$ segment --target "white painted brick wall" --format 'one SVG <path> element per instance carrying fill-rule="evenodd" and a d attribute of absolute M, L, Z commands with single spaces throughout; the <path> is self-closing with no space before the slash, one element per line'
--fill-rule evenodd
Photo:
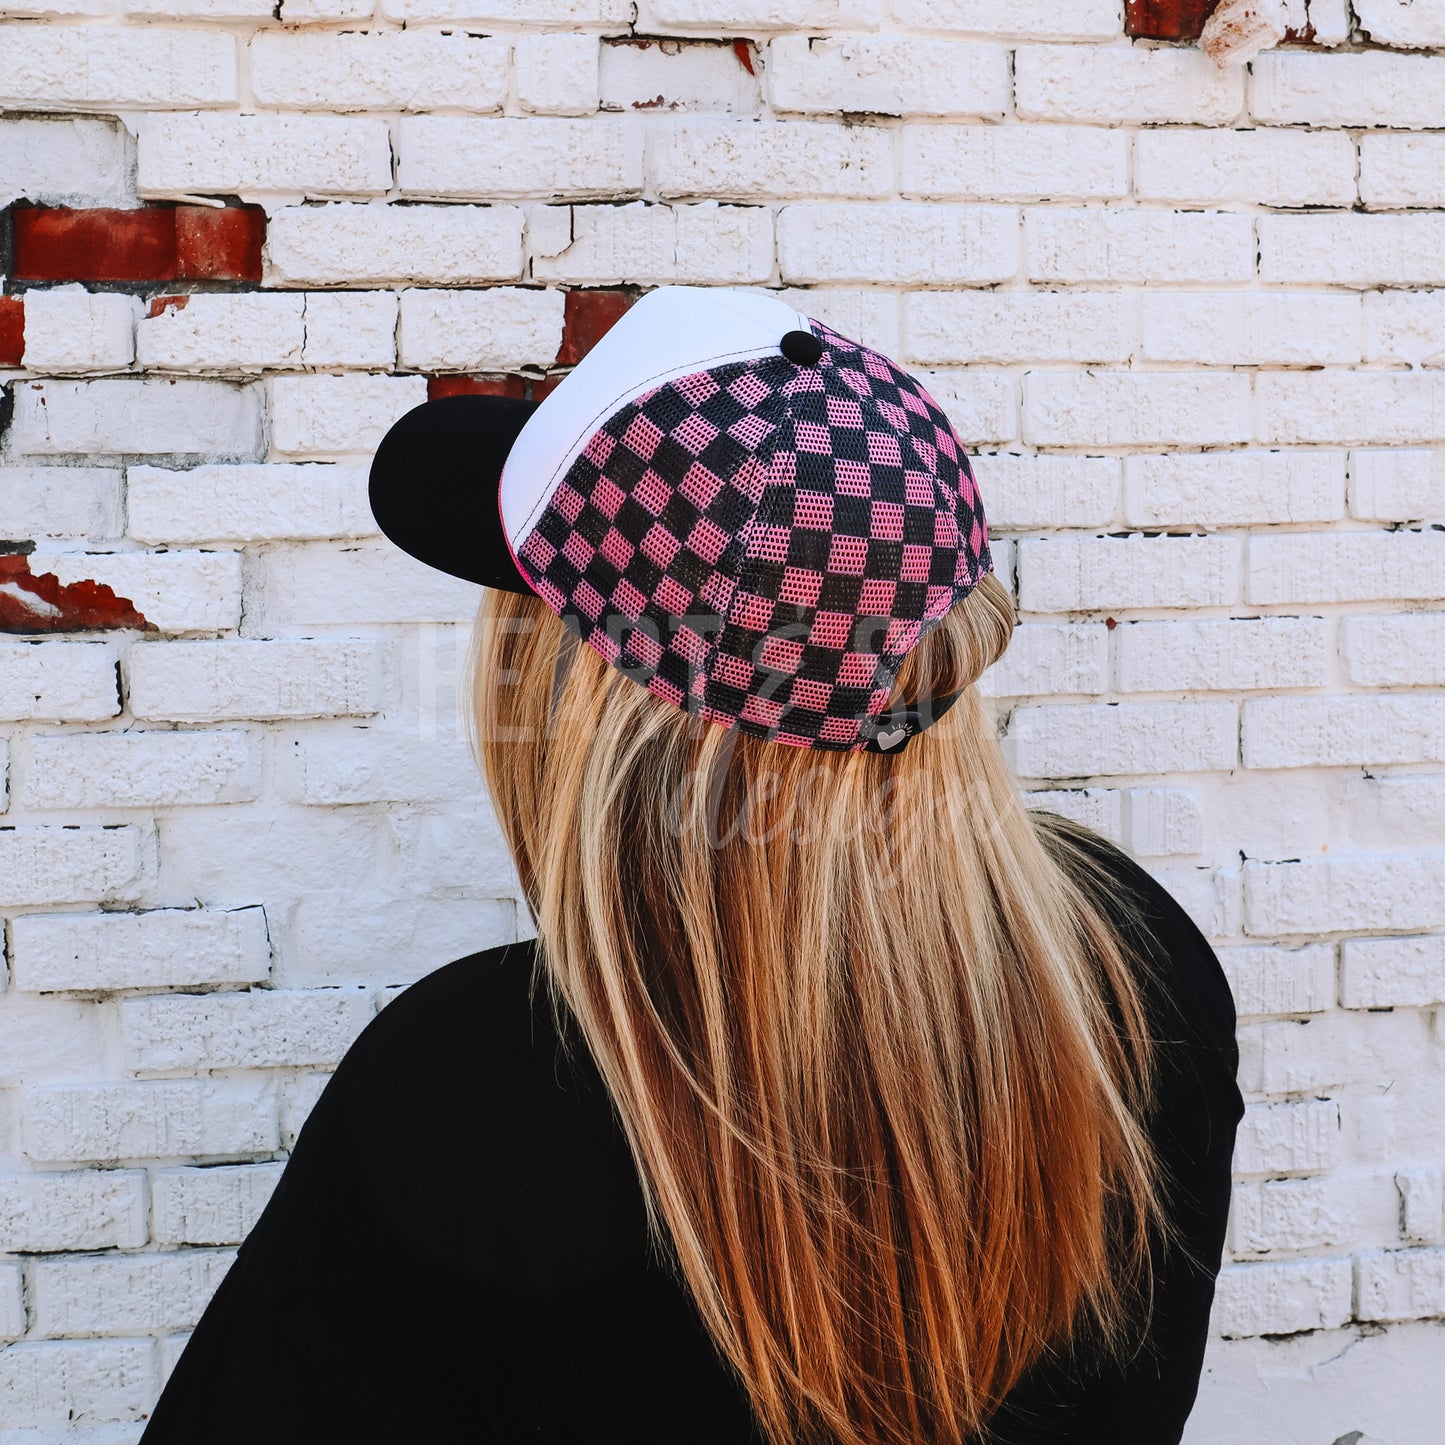
<path fill-rule="evenodd" d="M 1023 438 L 1032 445 L 1073 447 L 1206 446 L 1244 442 L 1251 439 L 1251 398 L 1248 374 L 1234 371 L 1071 371 L 1039 369 L 1023 375 Z"/>
<path fill-rule="evenodd" d="M 242 195 L 309 194 L 328 196 L 382 195 L 391 185 L 391 153 L 387 126 L 382 120 L 320 115 L 235 115 L 156 114 L 138 122 L 138 193 L 144 197 L 194 193 L 233 193 Z"/>
<path fill-rule="evenodd" d="M 137 297 L 91 293 L 77 284 L 34 293 L 26 305 L 24 352 L 27 368 L 41 374 L 56 374 L 112 371 L 127 368 L 135 358 L 135 325 L 141 309 Z"/>
<path fill-rule="evenodd" d="M 637 202 L 624 206 L 580 206 L 571 208 L 571 242 L 562 249 L 533 248 L 532 272 L 537 279 L 576 284 L 596 284 L 609 281 L 644 284 L 713 284 L 746 285 L 770 280 L 775 262 L 772 217 L 762 207 L 720 206 L 715 201 L 672 207 Z M 500 362 L 488 359 L 487 367 L 524 364 L 533 357 L 520 356 Z"/>
<path fill-rule="evenodd" d="M 1365 327 L 1364 356 L 1368 361 L 1402 361 L 1418 364 L 1434 363 L 1440 354 L 1438 316 L 1445 293 L 1434 291 L 1401 293 L 1372 290 L 1363 294 Z"/>
<path fill-rule="evenodd" d="M 1414 48 L 1445 46 L 1445 17 L 1429 7 L 1412 6 L 1408 0 L 1360 0 L 1355 7 L 1362 28 L 1378 44 Z"/>
<path fill-rule="evenodd" d="M 262 450 L 262 400 L 256 388 L 218 380 L 116 379 L 93 381 L 37 381 L 17 388 L 9 443 L 20 456 L 187 454 L 194 457 L 249 459 Z"/>
<path fill-rule="evenodd" d="M 1243 107 L 1243 79 L 1238 69 L 1219 70 L 1196 48 L 1147 48 L 1135 46 L 1098 46 L 1020 45 L 1015 52 L 1015 108 L 1021 119 L 1041 121 L 1222 124 L 1240 117 Z"/>
<path fill-rule="evenodd" d="M 122 519 L 123 476 L 118 468 L 67 467 L 59 476 L 47 466 L 0 467 L 0 531 L 8 537 L 23 537 L 39 541 L 44 538 L 71 538 L 114 539 L 125 531 Z"/>
<path fill-rule="evenodd" d="M 1271 617 L 1250 619 L 1128 623 L 1117 631 L 1118 685 L 1121 691 L 1229 691 L 1326 686 L 1331 659 L 1331 626 L 1325 618 Z"/>
<path fill-rule="evenodd" d="M 1159 291 L 1142 296 L 1142 355 L 1146 360 L 1221 365 L 1301 365 L 1356 362 L 1360 359 L 1361 307 L 1358 297 L 1318 292 L 1289 292 L 1257 294 L 1234 292 L 1181 292 Z"/>
<path fill-rule="evenodd" d="M 161 807 L 174 803 L 245 803 L 258 797 L 259 763 L 255 742 L 242 732 L 187 733 L 169 732 L 94 733 L 72 736 L 38 736 L 32 739 L 26 801 L 38 810 L 107 807 Z"/>
<path fill-rule="evenodd" d="M 190 1168 L 160 1172 L 154 1179 L 155 1236 L 158 1242 L 170 1245 L 211 1245 L 238 1244 L 245 1239 L 278 1182 L 283 1164 L 271 1163 L 196 1169 Z"/>
<path fill-rule="evenodd" d="M 1066 612 L 1084 609 L 1176 607 L 1189 608 L 1228 605 L 1239 593 L 1239 548 L 1234 538 L 1069 538 L 1024 541 L 1019 548 L 1020 606 L 1027 612 Z"/>
<path fill-rule="evenodd" d="M 1346 455 L 1342 450 L 1297 450 L 1137 454 L 1124 458 L 1125 520 L 1137 527 L 1183 526 L 1224 527 L 1287 521 L 1294 523 L 1327 522 L 1341 518 L 1344 511 Z"/>
<path fill-rule="evenodd" d="M 1445 937 L 1433 936 L 1379 939 L 1350 939 L 1343 942 L 1340 1001 L 1345 1008 L 1364 1008 L 1430 1006 L 1445 1002 Z"/>
<path fill-rule="evenodd" d="M 134 552 L 37 554 L 37 563 L 66 585 L 89 578 L 131 599 L 157 629 L 169 633 L 212 633 L 232 630 L 239 624 L 242 608 L 240 555 L 230 551 L 163 552 L 159 553 Z"/>
<path fill-rule="evenodd" d="M 1399 1231 L 1401 1238 L 1412 1243 L 1437 1242 L 1445 1237 L 1445 1169 L 1419 1167 L 1399 1171 L 1394 1177 L 1399 1203 Z"/>
<path fill-rule="evenodd" d="M 10 25 L 0 36 L 0 99 L 7 103 L 83 108 L 158 109 L 233 105 L 237 100 L 237 42 L 232 35 L 210 30 L 152 27 L 110 30 L 102 46 L 82 27 Z"/>
<path fill-rule="evenodd" d="M 295 34 L 261 31 L 248 47 L 252 93 L 258 104 L 279 110 L 326 109 L 345 111 L 425 111 L 445 107 L 485 112 L 499 110 L 506 95 L 510 44 L 504 39 L 454 34 L 405 31 Z"/>
<path fill-rule="evenodd" d="M 1123 811 L 1128 848 L 1137 855 L 1155 857 L 1177 854 L 1197 854 L 1202 851 L 1204 820 L 1202 806 L 1196 793 L 1180 788 L 1138 788 L 1126 790 L 1123 795 Z"/>
<path fill-rule="evenodd" d="M 793 283 L 823 282 L 865 284 L 873 281 L 895 284 L 977 284 L 1008 279 L 1016 273 L 1019 262 L 1018 212 L 1008 207 L 904 203 L 864 207 L 833 204 L 798 204 L 785 206 L 778 215 L 778 262 L 783 279 Z"/>
<path fill-rule="evenodd" d="M 1366 205 L 1375 209 L 1399 207 L 1438 207 L 1445 192 L 1441 186 L 1441 137 L 1437 135 L 1368 134 L 1361 137 L 1360 150 L 1359 195 Z"/>
<path fill-rule="evenodd" d="M 1236 753 L 1236 707 L 1230 702 L 1065 704 L 1019 707 L 1013 714 L 1008 739 L 1015 767 L 1023 777 L 1036 778 L 1139 775 L 1205 771 L 1232 767 Z"/>
<path fill-rule="evenodd" d="M 909 360 L 927 364 L 979 362 L 1000 363 L 1086 359 L 1102 362 L 1128 360 L 1136 345 L 1133 308 L 1128 297 L 1116 293 L 1060 292 L 919 293 L 909 298 L 905 307 L 904 353 Z"/>
<path fill-rule="evenodd" d="M 0 1401 L 7 1423 L 18 1428 L 50 1427 L 140 1419 L 153 1403 L 158 1387 L 152 1338 L 23 1342 L 0 1353 Z"/>
<path fill-rule="evenodd" d="M 397 181 L 403 194 L 484 199 L 520 197 L 538 198 L 635 195 L 642 189 L 642 135 L 633 117 L 583 120 L 552 118 L 476 120 L 465 117 L 406 117 L 397 124 L 401 147 Z"/>
<path fill-rule="evenodd" d="M 600 48 L 596 37 L 588 35 L 533 34 L 518 36 L 512 51 L 516 93 L 519 104 L 530 113 L 542 115 L 590 114 L 600 105 Z"/>
<path fill-rule="evenodd" d="M 1342 622 L 1341 650 L 1347 675 L 1352 682 L 1367 686 L 1380 686 L 1445 683 L 1445 613 L 1370 615 L 1348 618 Z"/>
<path fill-rule="evenodd" d="M 1250 540 L 1245 598 L 1252 603 L 1268 604 L 1286 601 L 1333 602 L 1373 600 L 1431 601 L 1445 588 L 1445 531 L 1433 529 L 1384 533 L 1259 534 Z"/>
<path fill-rule="evenodd" d="M 517 288 L 496 288 L 485 293 L 415 289 L 401 293 L 400 357 L 404 366 L 419 370 L 496 370 L 545 365 L 555 360 L 562 339 L 563 299 L 560 292 Z M 424 396 L 407 394 L 405 401 L 416 405 Z M 399 401 L 398 408 L 410 409 Z"/>
<path fill-rule="evenodd" d="M 334 1064 L 372 1011 L 372 1000 L 366 992 L 252 990 L 248 993 L 204 996 L 160 995 L 126 1000 L 121 1007 L 121 1033 L 131 1064 L 136 1070 L 165 1071 L 211 1067 L 265 1067 Z"/>
<path fill-rule="evenodd" d="M 251 1087 L 209 1084 L 196 1081 L 158 1081 L 89 1085 L 50 1085 L 28 1090 L 22 1110 L 24 1153 L 29 1160 L 43 1164 L 68 1161 L 106 1162 L 127 1159 L 244 1156 L 268 1152 L 276 1148 L 277 1126 L 274 1098 Z"/>
<path fill-rule="evenodd" d="M 1063 206 L 1032 211 L 1025 217 L 1025 266 L 1029 280 L 1054 282 L 1243 281 L 1253 276 L 1254 242 L 1249 216 L 1220 212 L 1186 212 L 1154 208 L 1124 209 Z"/>
<path fill-rule="evenodd" d="M 721 40 L 684 42 L 628 37 L 602 44 L 598 61 L 598 99 L 602 110 L 627 112 L 642 107 L 755 115 L 762 107 L 761 77 L 741 66 L 731 45 Z M 521 96 L 523 54 L 518 50 L 518 85 Z"/>
<path fill-rule="evenodd" d="M 129 537 L 144 543 L 250 542 L 369 536 L 377 530 L 366 499 L 366 468 L 365 464 L 283 463 L 253 466 L 201 466 L 185 470 L 132 465 L 126 473 L 127 529 Z"/>
<path fill-rule="evenodd" d="M 127 200 L 133 163 L 127 132 L 119 123 L 105 117 L 7 118 L 0 122 L 0 204 L 22 197 L 39 202 L 57 203 L 78 201 L 93 204 Z"/>
<path fill-rule="evenodd" d="M 135 826 L 111 826 L 105 827 L 9 827 L 0 833 L 0 907 L 134 898 L 141 862 L 140 840 Z"/>
<path fill-rule="evenodd" d="M 244 984 L 264 981 L 269 974 L 270 956 L 263 910 L 255 906 L 219 912 L 203 909 L 160 909 L 134 913 L 66 914 L 24 914 L 11 923 L 12 978 L 17 989 L 42 992 L 66 990 L 95 991 L 175 985 Z"/>
<path fill-rule="evenodd" d="M 1348 1245 L 1358 1238 L 1359 1225 L 1354 1211 L 1361 1192 L 1360 1183 L 1349 1175 L 1322 1178 L 1253 1181 L 1237 1185 L 1232 1197 L 1231 1244 L 1237 1254 L 1264 1255 Z"/>
<path fill-rule="evenodd" d="M 1303 1330 L 1326 1329 L 1345 1323 L 1351 1316 L 1352 1274 L 1349 1259 L 1310 1260 L 1233 1264 L 1222 1271 L 1217 1286 L 1214 1325 L 1223 1336 L 1294 1333 Z"/>
<path fill-rule="evenodd" d="M 271 382 L 272 451 L 283 456 L 339 456 L 373 451 L 393 422 L 426 399 L 426 384 L 421 376 L 394 377 L 381 375 L 280 377 Z"/>
<path fill-rule="evenodd" d="M 305 555 L 283 554 L 267 558 L 256 578 L 257 617 L 262 625 L 274 631 L 337 624 L 363 627 L 377 623 L 449 622 L 464 609 L 474 610 L 480 595 L 477 586 L 424 566 L 387 543 L 349 545 L 342 548 L 312 548 Z"/>
<path fill-rule="evenodd" d="M 1319 859 L 1296 862 L 1248 864 L 1245 875 L 1247 932 L 1287 934 L 1350 930 L 1373 931 L 1389 927 L 1439 928 L 1445 916 L 1445 853 L 1436 852 L 1397 859 L 1386 857 L 1362 857 L 1333 861 Z"/>
<path fill-rule="evenodd" d="M 131 707 L 138 718 L 180 722 L 202 722 L 233 718 L 265 719 L 365 715 L 376 712 L 380 699 L 380 657 L 375 644 L 365 641 L 227 641 L 133 648 L 128 662 Z"/>
<path fill-rule="evenodd" d="M 8 1252 L 41 1253 L 143 1246 L 148 1238 L 144 1174 L 137 1170 L 77 1170 L 42 1172 L 0 1180 L 0 1247 Z"/>
<path fill-rule="evenodd" d="M 35 1326 L 48 1337 L 100 1334 L 123 1335 L 149 1330 L 185 1328 L 196 1323 L 202 1308 L 222 1279 L 234 1256 L 233 1251 L 199 1251 L 173 1254 L 152 1254 L 38 1262 L 32 1271 Z"/>
<path fill-rule="evenodd" d="M 1445 1132 L 1440 1125 L 1438 1021 L 1445 979 L 1445 23 L 1422 0 L 1310 0 L 1315 44 L 1287 44 L 1221 70 L 1192 45 L 1129 41 L 1119 0 L 742 0 L 723 14 L 696 1 L 464 0 L 252 0 L 8 0 L 0 46 L 0 201 L 133 210 L 145 201 L 256 203 L 265 229 L 259 281 L 0 281 L 23 305 L 20 364 L 0 372 L 0 539 L 32 543 L 31 571 L 112 586 L 157 630 L 0 639 L 0 925 L 0 1445 L 133 1445 L 166 1371 L 260 1210 L 336 1060 L 387 998 L 441 962 L 531 932 L 514 873 L 456 721 L 475 587 L 429 573 L 379 539 L 365 497 L 370 450 L 436 377 L 552 375 L 589 290 L 670 283 L 756 285 L 914 367 L 970 447 L 1004 577 L 1024 611 L 1011 649 L 982 681 L 1031 802 L 1081 818 L 1138 855 L 1214 941 L 1237 1003 L 1247 1108 L 1211 1350 L 1186 1445 L 1350 1439 L 1434 1445 L 1445 1397 L 1435 1360 L 1445 1307 Z"/>
<path fill-rule="evenodd" d="M 1352 206 L 1356 198 L 1356 153 L 1352 138 L 1340 132 L 1256 129 L 1197 130 L 1163 126 L 1139 131 L 1134 145 L 1135 195 L 1147 200 L 1211 205 L 1230 202 L 1285 207 L 1312 205 Z"/>
<path fill-rule="evenodd" d="M 1382 285 L 1425 285 L 1438 283 L 1445 272 L 1438 248 L 1445 229 L 1445 215 L 1422 212 L 1396 215 L 1353 213 L 1345 214 L 1261 215 L 1258 221 L 1260 279 L 1269 282 L 1329 283 L 1365 288 Z"/>
<path fill-rule="evenodd" d="M 1007 49 L 997 44 L 883 35 L 825 38 L 791 35 L 775 38 L 767 47 L 766 71 L 770 96 L 775 112 L 853 112 L 892 115 L 959 116 L 1001 118 L 1008 107 L 1010 83 Z"/>
<path fill-rule="evenodd" d="M 524 213 L 516 206 L 436 206 L 394 207 L 343 203 L 325 207 L 282 207 L 273 212 L 268 225 L 267 250 L 270 282 L 274 285 L 385 284 L 405 277 L 432 284 L 470 284 L 521 277 Z"/>
<path fill-rule="evenodd" d="M 1440 57 L 1393 55 L 1385 51 L 1329 55 L 1280 50 L 1261 55 L 1251 69 L 1249 112 L 1254 121 L 1265 124 L 1304 124 L 1327 127 L 1376 126 L 1404 129 L 1436 125 L 1445 91 L 1445 66 Z"/>
<path fill-rule="evenodd" d="M 886 196 L 892 185 L 892 137 L 883 129 L 799 120 L 780 126 L 748 120 L 697 118 L 663 124 L 648 136 L 647 179 L 662 197 L 706 196 L 718 200 L 786 200 L 797 195 L 796 177 L 801 166 L 812 176 L 809 195 L 863 198 Z"/>
<path fill-rule="evenodd" d="M 913 125 L 903 128 L 899 186 L 905 196 L 926 199 L 981 199 L 1021 201 L 1078 198 L 1114 199 L 1128 194 L 1128 138 L 1124 131 L 1102 127 L 1058 125 L 975 126 Z"/>
<path fill-rule="evenodd" d="M 96 721 L 115 717 L 120 710 L 116 672 L 116 652 L 105 643 L 50 641 L 38 643 L 0 643 L 0 718 L 11 721 L 63 722 Z"/>
<path fill-rule="evenodd" d="M 1249 1104 L 1238 1131 L 1235 1161 L 1236 1172 L 1245 1175 L 1277 1175 L 1328 1170 L 1338 1161 L 1340 1124 L 1338 1104 L 1325 1099 L 1298 1102 Z"/>
<path fill-rule="evenodd" d="M 1372 1320 L 1416 1319 L 1437 1316 L 1445 1310 L 1445 1249 L 1419 1249 L 1366 1253 L 1358 1261 L 1358 1314 L 1361 1319 Z"/>

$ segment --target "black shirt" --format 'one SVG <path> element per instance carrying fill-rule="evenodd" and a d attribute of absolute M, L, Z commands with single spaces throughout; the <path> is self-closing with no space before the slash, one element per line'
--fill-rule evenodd
<path fill-rule="evenodd" d="M 649 1249 L 636 1170 L 596 1069 L 579 1043 L 573 1065 L 560 1052 L 543 984 L 529 997 L 535 950 L 528 941 L 487 950 L 442 967 L 401 992 L 352 1043 L 303 1128 L 277 1188 L 186 1346 L 141 1439 L 141 1445 L 361 1445 L 385 1441 L 495 1445 L 760 1445 L 746 1397 L 716 1355 L 685 1292 Z M 1160 1097 L 1151 1131 L 1177 1198 L 1172 1211 L 1189 1249 L 1162 1255 L 1147 1346 L 1125 1365 L 1041 1361 L 1009 1396 L 986 1437 L 989 1445 L 1109 1440 L 1111 1445 L 1177 1445 L 1196 1394 L 1228 1210 L 1231 1153 L 1243 1106 L 1237 1086 L 1233 1003 L 1215 953 L 1173 899 L 1122 852 L 1099 842 L 1116 887 L 1098 901 L 1115 916 L 1126 890 L 1142 900 L 1158 942 L 1158 984 L 1146 985 L 1146 1003 L 1160 1047 Z"/>

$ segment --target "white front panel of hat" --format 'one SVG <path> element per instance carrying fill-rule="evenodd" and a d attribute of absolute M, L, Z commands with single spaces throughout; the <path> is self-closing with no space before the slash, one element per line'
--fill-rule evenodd
<path fill-rule="evenodd" d="M 666 381 L 726 364 L 776 353 L 782 336 L 790 330 L 812 330 L 807 318 L 776 297 L 765 293 L 720 288 L 662 287 L 641 297 L 613 326 L 529 418 L 508 454 L 499 488 L 501 518 L 514 554 L 519 550 L 581 450 L 609 416 L 636 397 Z"/>

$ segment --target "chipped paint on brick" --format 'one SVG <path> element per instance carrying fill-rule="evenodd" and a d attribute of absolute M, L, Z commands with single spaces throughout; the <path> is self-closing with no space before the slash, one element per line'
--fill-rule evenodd
<path fill-rule="evenodd" d="M 1217 6 L 1218 0 L 1127 0 L 1124 31 L 1132 38 L 1168 40 L 1198 40 L 1205 23 Z"/>
<path fill-rule="evenodd" d="M 633 304 L 635 296 L 627 291 L 611 289 L 581 289 L 567 291 L 565 299 L 563 339 L 557 357 L 558 365 L 569 366 L 577 364 Z"/>
<path fill-rule="evenodd" d="M 22 363 L 24 348 L 24 314 L 23 301 L 20 297 L 0 296 L 0 367 L 19 367 Z"/>
<path fill-rule="evenodd" d="M 63 585 L 52 573 L 32 574 L 25 550 L 0 555 L 0 633 L 58 633 L 114 629 L 157 630 L 127 598 L 120 597 L 109 587 L 87 579 Z M 29 542 L 18 545 L 28 551 Z"/>
<path fill-rule="evenodd" d="M 459 395 L 493 395 L 522 399 L 526 394 L 526 380 L 520 376 L 481 377 L 462 375 L 447 375 L 428 377 L 428 401 Z"/>

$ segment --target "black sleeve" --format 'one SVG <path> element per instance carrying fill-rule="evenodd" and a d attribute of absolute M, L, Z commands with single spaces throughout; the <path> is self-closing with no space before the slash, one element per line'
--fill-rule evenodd
<path fill-rule="evenodd" d="M 355 1040 L 307 1121 L 271 1200 L 192 1335 L 142 1437 L 141 1445 L 493 1445 L 676 1445 L 755 1445 L 746 1401 L 720 1367 L 690 1300 L 652 1257 L 636 1172 L 602 1084 L 584 1056 L 575 1071 L 560 1055 L 546 1002 L 531 1003 L 531 947 L 514 945 L 450 963 L 404 990 Z"/>
<path fill-rule="evenodd" d="M 416 1005 L 403 994 L 364 1029 L 330 1079 L 298 1137 L 279 1184 L 184 1348 L 141 1437 L 142 1445 L 376 1445 L 401 1441 L 492 1443 L 479 1376 L 458 1365 L 457 1354 L 484 1338 L 493 1321 L 485 1289 L 471 1293 L 465 1332 L 452 1330 L 457 1318 L 430 1291 L 447 1292 L 452 1281 L 429 1273 L 418 1258 L 418 1243 L 389 1218 L 375 1183 L 368 1096 L 385 1085 L 392 1043 Z M 449 1099 L 428 1089 L 429 1103 L 449 1118 Z M 393 1158 L 406 1155 L 405 1142 L 394 1133 L 386 1143 Z M 485 1034 L 484 1017 L 473 1020 L 474 1037 Z M 426 995 L 428 979 L 414 986 Z"/>
<path fill-rule="evenodd" d="M 1234 1004 L 1218 958 L 1195 924 L 1166 890 L 1123 853 L 1100 841 L 1094 846 L 1118 882 L 1118 893 L 1100 900 L 1116 926 L 1132 934 L 1123 904 L 1132 901 L 1142 909 L 1153 938 L 1133 938 L 1154 962 L 1156 977 L 1145 982 L 1145 1004 L 1159 1048 L 1158 1096 L 1151 1131 L 1170 1191 L 1170 1211 L 1185 1247 L 1168 1249 L 1157 1236 L 1151 1241 L 1155 1278 L 1152 1320 L 1141 1348 L 1127 1363 L 1081 1364 L 1079 1359 L 1041 1362 L 1017 1387 L 991 1425 L 988 1445 L 1055 1445 L 1109 1438 L 1111 1445 L 1178 1445 L 1196 1397 L 1228 1217 L 1235 1133 L 1245 1108 L 1236 1080 L 1238 1062 Z"/>

